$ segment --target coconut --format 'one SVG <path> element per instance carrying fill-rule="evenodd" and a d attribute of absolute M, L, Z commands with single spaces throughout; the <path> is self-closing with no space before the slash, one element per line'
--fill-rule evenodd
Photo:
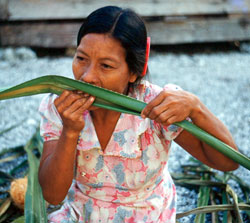
<path fill-rule="evenodd" d="M 23 178 L 15 179 L 16 180 L 12 181 L 10 189 L 10 194 L 13 201 L 16 206 L 21 209 L 24 210 L 25 200 L 25 196 L 27 189 L 27 184 L 28 182 L 27 177 Z"/>

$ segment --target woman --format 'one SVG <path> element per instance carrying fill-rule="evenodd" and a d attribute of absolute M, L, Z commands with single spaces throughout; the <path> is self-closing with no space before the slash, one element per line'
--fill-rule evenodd
<path fill-rule="evenodd" d="M 92 106 L 95 97 L 81 92 L 65 91 L 58 97 L 51 95 L 45 98 L 41 104 L 40 109 L 42 115 L 41 132 L 45 140 L 39 171 L 39 179 L 45 199 L 52 204 L 58 204 L 64 200 L 62 208 L 48 217 L 51 222 L 175 222 L 175 209 L 176 194 L 174 185 L 167 168 L 167 162 L 172 139 L 195 157 L 211 167 L 224 171 L 234 170 L 239 166 L 186 131 L 171 124 L 187 119 L 232 147 L 236 149 L 232 137 L 227 129 L 205 106 L 196 96 L 173 85 L 167 85 L 162 89 L 142 79 L 146 72 L 147 33 L 143 20 L 132 11 L 110 6 L 96 10 L 90 14 L 79 30 L 77 48 L 72 67 L 75 79 L 115 91 L 149 103 L 142 112 L 140 117 L 103 109 Z"/>

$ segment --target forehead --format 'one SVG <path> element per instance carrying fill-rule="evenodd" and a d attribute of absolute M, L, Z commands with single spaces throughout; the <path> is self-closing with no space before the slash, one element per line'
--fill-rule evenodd
<path fill-rule="evenodd" d="M 116 39 L 107 34 L 99 34 L 91 33 L 86 35 L 82 38 L 80 43 L 77 49 L 83 51 L 84 53 L 102 56 L 106 56 L 108 55 L 112 57 L 125 57 L 126 53 L 126 52 L 119 40 Z"/>

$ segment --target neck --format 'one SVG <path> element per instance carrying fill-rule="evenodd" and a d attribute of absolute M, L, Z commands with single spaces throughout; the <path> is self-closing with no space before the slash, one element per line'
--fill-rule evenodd
<path fill-rule="evenodd" d="M 121 113 L 119 112 L 114 111 L 105 109 L 98 109 L 95 111 L 91 111 L 90 113 L 93 121 L 96 123 L 102 124 L 109 123 L 113 121 L 117 121 L 117 118 L 119 118 Z"/>

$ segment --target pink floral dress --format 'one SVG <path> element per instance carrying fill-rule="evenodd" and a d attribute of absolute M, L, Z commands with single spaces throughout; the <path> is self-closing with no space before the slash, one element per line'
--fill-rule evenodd
<path fill-rule="evenodd" d="M 170 151 L 171 141 L 183 130 L 173 125 L 169 126 L 163 126 L 151 120 L 128 114 L 121 114 L 112 136 L 105 150 L 102 151 L 90 114 L 87 110 L 83 115 L 86 123 L 84 128 L 81 132 L 78 142 L 75 169 L 75 177 L 69 190 L 67 196 L 61 209 L 49 215 L 49 222 L 66 223 L 66 222 L 107 223 L 130 223 L 134 222 L 139 223 L 168 223 L 175 223 L 176 207 L 176 190 L 168 170 L 167 163 Z M 52 140 L 57 140 L 60 136 L 62 128 L 62 122 L 53 102 L 56 97 L 55 95 L 49 95 L 44 98 L 39 109 L 42 115 L 41 126 L 41 133 L 45 141 Z M 163 89 L 146 81 L 142 82 L 129 90 L 129 96 L 136 98 L 147 103 L 157 96 Z M 172 85 L 167 85 L 163 88 L 168 88 L 178 90 L 179 87 Z M 63 174 L 59 169 L 58 174 Z"/>

